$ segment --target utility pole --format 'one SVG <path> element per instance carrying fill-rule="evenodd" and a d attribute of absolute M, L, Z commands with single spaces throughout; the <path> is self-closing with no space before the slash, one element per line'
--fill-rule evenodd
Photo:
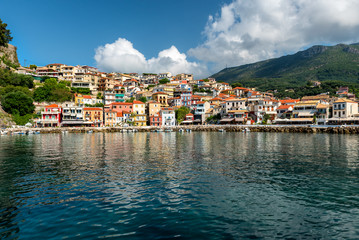
<path fill-rule="evenodd" d="M 26 61 L 28 60 L 24 59 L 24 67 L 26 67 Z"/>

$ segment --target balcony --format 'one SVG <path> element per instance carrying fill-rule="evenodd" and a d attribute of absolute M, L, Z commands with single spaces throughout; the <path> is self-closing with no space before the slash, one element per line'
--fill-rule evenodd
<path fill-rule="evenodd" d="M 42 116 L 43 114 L 52 115 L 60 114 L 60 111 L 41 111 Z"/>

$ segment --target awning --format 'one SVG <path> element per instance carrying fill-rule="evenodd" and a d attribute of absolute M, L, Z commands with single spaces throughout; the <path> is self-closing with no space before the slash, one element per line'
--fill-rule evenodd
<path fill-rule="evenodd" d="M 221 119 L 220 122 L 230 122 L 234 120 L 234 118 L 228 118 L 224 119 Z"/>
<path fill-rule="evenodd" d="M 294 122 L 312 122 L 313 120 L 313 118 L 292 118 L 290 119 L 289 120 L 289 121 Z"/>
<path fill-rule="evenodd" d="M 238 122 L 244 122 L 245 119 L 243 118 L 235 118 L 235 121 Z"/>

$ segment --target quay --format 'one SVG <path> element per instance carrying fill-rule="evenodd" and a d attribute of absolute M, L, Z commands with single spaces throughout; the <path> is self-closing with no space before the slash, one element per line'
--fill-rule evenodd
<path fill-rule="evenodd" d="M 66 127 L 32 128 L 6 128 L 7 134 L 22 133 L 26 134 L 35 132 L 43 134 L 56 133 L 85 133 L 108 132 L 179 132 L 186 132 L 190 131 L 197 132 L 272 132 L 295 133 L 321 133 L 344 134 L 359 134 L 359 125 L 336 125 L 332 126 L 314 125 L 303 125 L 301 126 L 285 125 L 217 125 L 195 125 L 191 126 L 156 127 L 147 126 L 137 127 Z"/>

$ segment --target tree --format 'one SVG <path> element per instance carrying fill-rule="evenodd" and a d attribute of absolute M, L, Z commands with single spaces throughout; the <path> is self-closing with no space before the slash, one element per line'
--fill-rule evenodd
<path fill-rule="evenodd" d="M 132 103 L 135 99 L 136 98 L 132 97 L 131 98 L 126 100 L 126 103 Z"/>
<path fill-rule="evenodd" d="M 5 22 L 4 24 L 0 18 L 0 46 L 4 46 L 7 47 L 8 43 L 13 39 L 10 34 L 11 34 L 10 30 L 6 29 L 7 25 Z"/>
<path fill-rule="evenodd" d="M 32 64 L 28 67 L 31 69 L 35 69 L 36 70 L 37 69 L 37 65 Z"/>
<path fill-rule="evenodd" d="M 185 119 L 186 113 L 187 115 L 190 111 L 190 109 L 186 107 L 183 106 L 181 107 L 175 111 L 176 118 L 178 123 L 180 123 Z"/>
<path fill-rule="evenodd" d="M 8 113 L 13 114 L 17 114 L 21 116 L 27 115 L 28 114 L 32 114 L 34 111 L 35 107 L 33 103 L 33 99 L 27 95 L 23 92 L 19 91 L 14 91 L 16 92 L 11 92 L 5 95 L 2 99 L 2 106 L 4 110 Z"/>
<path fill-rule="evenodd" d="M 140 97 L 139 100 L 140 101 L 144 103 L 148 102 L 147 101 L 147 98 L 145 97 Z"/>
<path fill-rule="evenodd" d="M 159 81 L 160 84 L 165 84 L 170 82 L 170 80 L 166 78 L 164 78 L 160 80 Z"/>
<path fill-rule="evenodd" d="M 20 91 L 24 93 L 30 97 L 32 97 L 32 92 L 26 87 L 18 86 L 8 85 L 8 86 L 1 88 L 0 89 L 0 98 L 1 98 L 7 94 L 11 92 Z"/>
<path fill-rule="evenodd" d="M 239 82 L 231 84 L 232 88 L 241 87 L 242 87 L 244 86 L 240 83 Z"/>

